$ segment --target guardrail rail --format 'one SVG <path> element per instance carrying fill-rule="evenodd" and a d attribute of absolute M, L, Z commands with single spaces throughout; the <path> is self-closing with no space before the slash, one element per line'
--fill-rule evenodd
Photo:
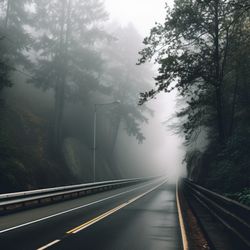
<path fill-rule="evenodd" d="M 205 188 L 187 179 L 183 179 L 181 184 L 185 194 L 193 198 L 204 208 L 218 221 L 222 224 L 225 229 L 236 239 L 237 249 L 250 249 L 250 207 L 244 205 L 221 195 Z M 196 214 L 199 220 L 199 214 Z"/>
<path fill-rule="evenodd" d="M 46 205 L 57 202 L 77 198 L 83 196 L 117 188 L 139 183 L 153 179 L 155 178 L 135 178 L 133 179 L 127 179 L 107 181 L 101 182 L 82 184 L 68 186 L 64 186 L 52 188 L 41 189 L 29 191 L 10 193 L 0 195 L 0 216 L 7 213 L 16 212 L 20 210 Z"/>

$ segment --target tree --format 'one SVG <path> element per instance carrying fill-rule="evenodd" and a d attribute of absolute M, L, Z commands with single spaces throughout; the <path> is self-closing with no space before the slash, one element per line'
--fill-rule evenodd
<path fill-rule="evenodd" d="M 65 100 L 75 98 L 82 99 L 87 97 L 89 92 L 93 91 L 97 88 L 99 83 L 98 78 L 101 73 L 103 60 L 98 49 L 98 41 L 105 39 L 109 36 L 103 30 L 100 24 L 107 19 L 107 15 L 104 9 L 102 1 L 58 0 L 37 0 L 35 3 L 35 16 L 34 14 L 35 27 L 38 32 L 36 42 L 34 47 L 38 52 L 40 56 L 37 60 L 38 69 L 35 70 L 34 79 L 35 84 L 45 90 L 51 87 L 55 92 L 55 113 L 53 141 L 55 151 L 59 151 L 62 137 L 62 123 Z"/>
<path fill-rule="evenodd" d="M 3 36 L 1 39 L 0 37 L 0 52 L 2 56 L 1 55 L 0 62 L 0 93 L 4 87 L 10 87 L 12 84 L 10 77 L 11 71 L 12 71 L 12 67 L 9 65 L 8 60 L 4 55 L 5 51 L 5 45 L 6 45 L 3 40 L 4 40 Z"/>
<path fill-rule="evenodd" d="M 242 173 L 249 173 L 246 166 L 250 160 L 247 153 L 249 133 L 249 84 L 250 80 L 249 73 L 249 41 L 250 27 L 249 23 L 250 11 L 249 1 L 237 0 L 233 1 L 225 0 L 196 0 L 192 1 L 184 0 L 176 0 L 173 8 L 166 8 L 167 13 L 164 25 L 158 24 L 152 29 L 149 37 L 145 38 L 144 42 L 146 46 L 140 53 L 141 57 L 139 62 L 143 63 L 153 58 L 160 64 L 159 73 L 156 79 L 156 88 L 145 93 L 141 93 L 140 104 L 142 104 L 162 91 L 169 92 L 176 88 L 185 104 L 177 114 L 177 118 L 181 118 L 178 130 L 185 135 L 187 150 L 186 159 L 188 170 L 192 169 L 191 177 L 214 188 L 227 192 L 246 187 L 249 182 L 249 175 Z M 200 132 L 207 135 L 206 148 L 201 151 L 201 144 L 194 146 L 200 136 Z M 199 176 L 192 176 L 192 173 L 198 173 Z M 225 182 L 225 176 L 231 181 Z"/>
<path fill-rule="evenodd" d="M 31 42 L 30 36 L 25 29 L 25 25 L 29 24 L 30 11 L 26 9 L 26 4 L 31 2 L 28 0 L 19 1 L 17 0 L 8 0 L 0 2 L 0 49 L 1 53 L 0 64 L 0 89 L 1 91 L 4 87 L 8 87 L 12 86 L 11 76 L 11 72 L 18 69 L 16 68 L 31 66 L 27 56 L 28 55 L 24 53 L 29 50 L 29 46 Z"/>
<path fill-rule="evenodd" d="M 140 63 L 143 63 L 157 55 L 156 61 L 160 64 L 159 74 L 156 80 L 156 89 L 141 94 L 141 104 L 154 96 L 161 91 L 169 92 L 174 89 L 178 89 L 181 95 L 186 96 L 192 96 L 188 103 L 192 111 L 188 120 L 196 122 L 202 118 L 200 108 L 197 106 L 203 107 L 204 96 L 208 96 L 212 101 L 210 106 L 214 106 L 216 113 L 217 132 L 219 140 L 222 145 L 225 143 L 226 139 L 225 113 L 223 99 L 223 91 L 225 79 L 225 67 L 227 66 L 230 41 L 235 32 L 235 23 L 240 20 L 245 10 L 238 10 L 230 1 L 214 0 L 207 0 L 185 1 L 176 0 L 173 10 L 167 9 L 167 14 L 164 26 L 159 24 L 151 30 L 150 36 L 143 41 L 147 47 L 140 52 L 141 56 Z M 187 132 L 192 132 L 192 128 L 198 127 L 194 123 L 187 127 Z"/>
<path fill-rule="evenodd" d="M 152 114 L 151 110 L 147 109 L 147 107 L 141 107 L 137 105 L 137 93 L 149 87 L 150 85 L 149 81 L 152 77 L 152 70 L 148 64 L 140 68 L 136 66 L 137 56 L 137 52 L 141 47 L 141 42 L 143 39 L 132 24 L 122 28 L 112 23 L 111 32 L 117 39 L 108 44 L 103 50 L 104 56 L 107 62 L 106 65 L 102 80 L 103 85 L 110 89 L 109 95 L 111 95 L 113 99 L 120 100 L 120 104 L 112 114 L 112 123 L 111 128 L 114 134 L 111 149 L 113 151 L 121 121 L 125 124 L 126 130 L 128 134 L 135 137 L 139 143 L 143 142 L 145 138 L 141 130 L 141 124 L 148 121 L 145 115 L 145 111 Z"/>

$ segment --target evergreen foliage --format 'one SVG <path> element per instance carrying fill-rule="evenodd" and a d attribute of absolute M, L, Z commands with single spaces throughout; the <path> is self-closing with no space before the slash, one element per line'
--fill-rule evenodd
<path fill-rule="evenodd" d="M 62 149 L 65 139 L 72 137 L 77 138 L 91 154 L 93 132 L 92 121 L 94 104 L 118 100 L 122 103 L 108 108 L 98 114 L 99 129 L 98 140 L 104 140 L 106 145 L 98 150 L 103 162 L 107 163 L 112 170 L 113 152 L 122 123 L 128 135 L 135 137 L 140 144 L 145 138 L 141 129 L 141 124 L 147 121 L 144 111 L 151 111 L 144 107 L 137 107 L 137 94 L 140 90 L 139 85 L 147 85 L 150 73 L 150 67 L 136 70 L 136 53 L 142 40 L 135 28 L 131 26 L 117 31 L 118 39 L 107 31 L 113 29 L 105 24 L 108 19 L 103 0 L 1 0 L 0 5 L 0 92 L 2 99 L 6 101 L 6 105 L 1 105 L 0 136 L 0 191 L 24 189 L 49 185 L 53 184 L 52 178 L 58 183 L 76 181 L 67 168 L 63 155 Z M 39 123 L 30 123 L 27 113 L 45 121 L 46 126 Z M 6 87 L 14 86 L 10 91 L 1 91 Z M 131 44 L 127 44 L 128 37 L 131 31 Z"/>
<path fill-rule="evenodd" d="M 156 88 L 150 91 L 141 94 L 140 105 L 156 96 L 161 91 L 169 92 L 176 89 L 181 97 L 185 100 L 186 104 L 177 115 L 183 122 L 179 125 L 185 137 L 185 144 L 192 150 L 196 150 L 192 146 L 199 136 L 200 131 L 206 131 L 207 135 L 208 145 L 205 152 L 187 154 L 186 158 L 187 164 L 194 164 L 198 166 L 188 166 L 188 170 L 197 167 L 200 171 L 193 171 L 190 176 L 198 181 L 221 191 L 238 190 L 248 186 L 250 182 L 249 153 L 249 99 L 250 83 L 249 70 L 250 14 L 249 1 L 232 0 L 176 0 L 172 9 L 166 6 L 166 18 L 164 24 L 158 24 L 152 29 L 149 37 L 145 38 L 144 43 L 146 47 L 140 52 L 141 56 L 139 63 L 143 63 L 153 58 L 160 64 L 159 73 L 156 79 Z M 193 158 L 199 157 L 198 161 Z"/>
<path fill-rule="evenodd" d="M 98 50 L 98 41 L 109 38 L 108 34 L 101 28 L 100 24 L 108 18 L 101 1 L 83 1 L 77 0 L 73 1 L 67 0 L 55 0 L 51 1 L 45 0 L 34 1 L 35 14 L 33 18 L 34 22 L 34 27 L 38 35 L 35 40 L 34 48 L 39 55 L 36 68 L 33 72 L 34 76 L 33 81 L 38 86 L 45 90 L 51 88 L 55 90 L 55 108 L 54 131 L 53 135 L 54 139 L 54 151 L 60 151 L 60 147 L 62 138 L 62 128 L 63 112 L 66 99 L 80 99 L 86 102 L 90 92 L 97 90 L 99 83 L 98 78 L 102 71 L 102 67 L 103 61 Z"/>
<path fill-rule="evenodd" d="M 11 87 L 13 83 L 11 79 L 11 72 L 17 70 L 17 68 L 26 68 L 30 66 L 30 63 L 25 52 L 27 52 L 29 48 L 31 41 L 31 37 L 25 29 L 25 25 L 28 25 L 30 21 L 30 14 L 27 8 L 26 8 L 28 3 L 32 2 L 28 0 L 7 0 L 0 2 L 0 52 L 1 56 L 0 59 L 0 91 L 5 87 Z"/>

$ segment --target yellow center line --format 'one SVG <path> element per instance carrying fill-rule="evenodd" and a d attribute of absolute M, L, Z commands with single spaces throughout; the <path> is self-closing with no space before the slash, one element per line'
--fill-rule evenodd
<path fill-rule="evenodd" d="M 162 185 L 167 181 L 165 179 L 165 181 L 155 187 L 144 193 L 139 195 L 120 205 L 98 216 L 76 227 L 66 232 L 68 234 L 73 234 L 77 233 L 82 230 L 90 226 L 107 217 L 121 209 L 127 206 L 132 203 L 141 198 L 147 194 L 153 191 Z"/>
<path fill-rule="evenodd" d="M 85 223 L 78 226 L 79 227 L 74 228 L 71 230 L 67 232 L 67 234 L 74 233 L 76 233 L 81 230 L 95 223 L 112 214 L 123 207 L 126 206 L 126 203 L 125 203 L 121 205 L 101 215 Z"/>

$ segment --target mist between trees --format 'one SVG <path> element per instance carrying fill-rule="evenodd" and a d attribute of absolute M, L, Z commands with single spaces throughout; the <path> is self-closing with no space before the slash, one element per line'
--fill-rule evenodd
<path fill-rule="evenodd" d="M 102 1 L 96 0 L 83 1 L 79 0 L 6 0 L 0 2 L 1 29 L 0 36 L 0 79 L 1 99 L 0 192 L 80 182 L 87 182 L 93 179 L 92 157 L 93 153 L 93 126 L 94 104 L 113 104 L 96 106 L 97 121 L 96 175 L 99 180 L 146 175 L 150 172 L 139 170 L 136 165 L 129 168 L 130 164 L 117 164 L 117 154 L 126 162 L 130 156 L 123 152 L 115 150 L 118 139 L 124 142 L 125 134 L 134 137 L 140 144 L 146 139 L 141 127 L 154 114 L 147 106 L 147 101 L 155 97 L 161 92 L 178 92 L 177 113 L 173 119 L 166 122 L 166 126 L 184 138 L 186 154 L 184 161 L 187 167 L 188 177 L 208 187 L 249 204 L 250 168 L 250 73 L 249 69 L 250 59 L 250 4 L 249 0 L 175 0 L 172 8 L 166 6 L 166 18 L 163 24 L 157 23 L 148 37 L 144 39 L 144 49 L 141 43 L 142 39 L 132 24 L 122 28 L 117 23 L 110 23 Z M 155 79 L 155 88 L 150 91 L 153 72 L 151 67 L 146 62 L 152 60 L 160 65 L 158 75 Z M 139 66 L 135 66 L 139 58 Z"/>
<path fill-rule="evenodd" d="M 164 24 L 157 24 L 151 31 L 151 35 L 144 40 L 146 48 L 141 51 L 140 64 L 155 57 L 160 66 L 159 73 L 156 79 L 156 86 L 153 90 L 141 94 L 141 104 L 154 97 L 160 92 L 170 92 L 177 89 L 179 95 L 179 111 L 177 115 L 178 120 L 175 126 L 176 132 L 184 136 L 187 153 L 185 159 L 189 177 L 201 184 L 223 193 L 241 192 L 231 196 L 249 204 L 250 170 L 250 74 L 249 68 L 250 64 L 250 1 L 240 0 L 176 0 L 172 9 L 166 7 L 166 18 Z"/>
<path fill-rule="evenodd" d="M 138 106 L 138 93 L 149 88 L 152 80 L 152 68 L 148 65 L 141 67 L 135 66 L 138 59 L 138 52 L 142 47 L 142 38 L 132 24 L 122 27 L 115 23 L 108 22 L 108 14 L 105 10 L 103 1 L 95 0 L 82 1 L 78 0 L 9 0 L 0 2 L 0 48 L 1 52 L 0 65 L 1 112 L 0 161 L 0 191 L 2 192 L 82 182 L 89 182 L 93 180 L 93 133 L 94 105 L 113 103 L 109 105 L 97 105 L 96 174 L 96 181 L 147 175 L 146 171 L 140 174 L 136 168 L 128 170 L 119 168 L 115 161 L 114 151 L 119 134 L 126 134 L 135 138 L 138 143 L 143 143 L 145 137 L 141 129 L 141 124 L 146 123 L 152 112 L 147 106 Z M 126 151 L 123 158 L 126 160 Z"/>

